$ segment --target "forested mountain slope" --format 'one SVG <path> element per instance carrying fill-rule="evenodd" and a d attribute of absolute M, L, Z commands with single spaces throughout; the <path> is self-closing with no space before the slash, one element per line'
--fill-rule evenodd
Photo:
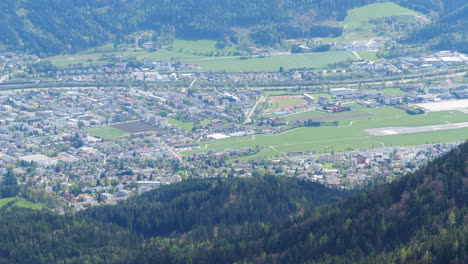
<path fill-rule="evenodd" d="M 84 0 L 80 1 L 70 0 L 2 0 L 0 4 L 0 43 L 6 48 L 18 49 L 45 55 L 79 51 L 111 41 L 118 42 L 127 34 L 141 30 L 164 30 L 181 37 L 211 38 L 236 42 L 239 37 L 234 29 L 249 28 L 252 40 L 260 44 L 271 45 L 283 38 L 337 36 L 343 31 L 334 21 L 339 21 L 345 18 L 347 10 L 379 1 L 373 0 L 254 0 L 178 0 Z M 466 4 L 461 0 L 424 1 L 394 0 L 400 4 L 427 13 L 436 18 L 434 24 L 412 34 L 407 38 L 407 42 L 424 42 L 436 38 L 432 47 L 444 47 L 450 44 L 446 34 L 466 30 L 465 24 L 467 19 Z"/>
<path fill-rule="evenodd" d="M 426 25 L 421 28 L 409 33 L 407 37 L 403 39 L 402 43 L 410 43 L 424 45 L 431 49 L 442 50 L 457 50 L 461 52 L 468 53 L 468 23 L 468 2 L 461 0 L 444 0 L 438 1 L 434 0 L 430 1 L 422 0 L 416 1 L 406 1 L 406 5 L 412 8 L 418 9 L 424 12 L 428 12 L 436 15 L 437 16 L 432 23 Z"/>
<path fill-rule="evenodd" d="M 146 255 L 147 244 L 156 237 L 163 239 L 182 238 L 201 241 L 224 237 L 228 241 L 236 241 L 240 238 L 251 239 L 264 236 L 272 228 L 278 228 L 290 221 L 295 221 L 309 215 L 313 215 L 319 206 L 341 200 L 350 193 L 327 188 L 317 183 L 306 182 L 291 178 L 269 177 L 242 179 L 223 179 L 188 181 L 163 187 L 155 191 L 144 194 L 116 206 L 102 206 L 71 216 L 59 216 L 46 211 L 37 211 L 16 209 L 0 210 L 0 263 L 53 263 L 64 260 L 76 263 L 138 263 L 137 258 Z"/>
<path fill-rule="evenodd" d="M 468 218 L 467 214 L 468 184 L 468 142 L 460 147 L 447 155 L 432 162 L 417 172 L 393 183 L 384 185 L 361 194 L 356 195 L 342 202 L 323 207 L 319 212 L 303 219 L 291 220 L 279 229 L 272 228 L 261 238 L 229 240 L 225 236 L 212 238 L 207 241 L 199 241 L 194 237 L 182 237 L 170 239 L 158 238 L 152 240 L 147 246 L 154 249 L 142 252 L 138 259 L 139 263 L 149 263 L 155 260 L 159 261 L 181 263 L 188 259 L 198 262 L 232 262 L 245 260 L 250 263 L 466 263 L 468 259 Z"/>
<path fill-rule="evenodd" d="M 22 1 L 10 0 L 2 0 L 0 4 L 0 42 L 11 47 L 49 54 L 78 51 L 111 40 L 115 40 L 123 35 L 139 30 L 151 29 L 156 30 L 160 29 L 161 25 L 167 25 L 173 28 L 177 35 L 184 37 L 211 38 L 220 38 L 229 33 L 231 27 L 246 27 L 259 24 L 268 25 L 276 23 L 288 23 L 297 15 L 307 13 L 310 18 L 311 22 L 327 19 L 343 19 L 347 9 L 372 2 L 374 0 L 358 0 L 354 1 L 338 0 L 223 0 L 219 1 L 207 0 L 99 0 L 26 0 Z"/>

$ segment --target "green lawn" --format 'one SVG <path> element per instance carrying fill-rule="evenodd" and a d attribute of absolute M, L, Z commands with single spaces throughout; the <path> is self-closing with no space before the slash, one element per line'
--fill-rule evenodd
<path fill-rule="evenodd" d="M 377 56 L 377 51 L 359 51 L 358 53 L 362 59 L 369 61 L 377 61 L 380 59 Z"/>
<path fill-rule="evenodd" d="M 169 124 L 186 129 L 187 131 L 191 131 L 193 129 L 194 125 L 194 123 L 192 122 L 183 122 L 173 118 L 168 117 L 167 119 Z"/>
<path fill-rule="evenodd" d="M 423 14 L 404 7 L 398 5 L 392 2 L 386 2 L 382 3 L 377 3 L 368 5 L 361 7 L 348 10 L 347 15 L 344 21 L 345 24 L 348 23 L 360 21 L 365 21 L 371 19 L 384 17 L 388 17 L 406 14 L 407 15 L 413 15 L 424 16 Z"/>
<path fill-rule="evenodd" d="M 256 146 L 265 147 L 271 147 L 276 151 L 283 153 L 290 151 L 309 150 L 319 153 L 328 152 L 332 150 L 337 151 L 344 151 L 364 147 L 401 145 L 399 146 L 415 145 L 438 142 L 453 142 L 467 139 L 468 132 L 468 128 L 430 132 L 385 136 L 372 136 L 363 131 L 363 129 L 385 127 L 405 127 L 423 126 L 450 123 L 466 122 L 468 115 L 460 112 L 455 111 L 433 112 L 422 115 L 410 116 L 400 110 L 389 107 L 383 107 L 375 109 L 360 109 L 364 112 L 370 112 L 373 116 L 370 118 L 359 118 L 355 120 L 348 119 L 347 124 L 343 124 L 338 127 L 312 127 L 295 129 L 276 135 L 260 135 L 236 138 L 236 140 L 227 139 L 218 141 L 214 140 L 205 142 L 201 142 L 202 148 L 187 152 L 183 154 L 213 151 L 221 151 L 228 148 L 233 149 Z"/>
<path fill-rule="evenodd" d="M 382 91 L 384 94 L 391 95 L 404 95 L 405 93 L 404 91 L 398 88 L 384 88 L 386 89 L 382 89 Z"/>
<path fill-rule="evenodd" d="M 296 97 L 287 97 L 285 98 L 272 98 L 269 100 L 273 99 L 272 102 L 276 102 L 280 104 L 281 105 L 299 105 L 304 103 L 304 100 L 301 99 Z"/>
<path fill-rule="evenodd" d="M 130 135 L 130 133 L 124 131 L 110 126 L 99 126 L 101 127 L 96 127 L 87 129 L 87 130 L 92 136 L 105 139 L 106 140 L 113 140 Z"/>
<path fill-rule="evenodd" d="M 10 198 L 6 198 L 0 199 L 0 208 L 1 208 L 7 204 L 8 203 L 16 199 L 16 197 L 12 197 Z"/>
<path fill-rule="evenodd" d="M 44 208 L 44 205 L 31 202 L 23 198 L 21 198 L 17 200 L 17 197 L 13 197 L 9 198 L 6 198 L 0 199 L 0 208 L 4 207 L 7 204 L 11 202 L 16 200 L 16 202 L 14 202 L 12 206 L 17 207 L 34 209 L 35 210 L 40 210 Z"/>
<path fill-rule="evenodd" d="M 264 159 L 271 158 L 275 158 L 284 157 L 284 154 L 280 153 L 277 152 L 272 149 L 267 147 L 268 148 L 263 148 L 257 153 L 253 155 L 240 157 L 236 157 L 230 160 L 231 161 L 236 161 L 234 160 L 242 161 L 246 161 L 254 159 L 261 159 L 266 158 Z"/>
<path fill-rule="evenodd" d="M 36 210 L 40 210 L 44 208 L 45 207 L 41 204 L 34 203 L 29 201 L 22 198 L 17 201 L 17 202 L 13 204 L 13 206 L 18 207 L 24 208 L 28 208 Z"/>
<path fill-rule="evenodd" d="M 138 50 L 131 50 L 125 51 L 115 50 L 112 43 L 105 44 L 105 45 L 74 54 L 61 55 L 48 58 L 50 60 L 57 66 L 64 68 L 72 64 L 85 63 L 110 63 L 107 61 L 99 61 L 98 59 L 103 55 L 122 55 L 128 57 L 134 57 L 139 60 L 145 58 L 159 60 L 182 60 L 207 59 L 220 57 L 231 56 L 237 51 L 235 46 L 229 47 L 222 49 L 217 49 L 215 45 L 217 41 L 213 40 L 189 40 L 175 39 L 171 50 L 167 48 L 158 50 L 154 52 L 142 49 Z"/>
<path fill-rule="evenodd" d="M 169 124 L 186 129 L 187 131 L 191 131 L 195 125 L 194 122 L 183 122 L 173 118 L 169 117 L 167 119 Z M 200 121 L 200 125 L 206 125 L 211 123 L 212 122 L 208 119 L 207 119 Z"/>

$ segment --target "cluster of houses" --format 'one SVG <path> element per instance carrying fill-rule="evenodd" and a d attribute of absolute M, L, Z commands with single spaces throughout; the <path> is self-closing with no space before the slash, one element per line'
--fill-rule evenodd
<path fill-rule="evenodd" d="M 32 55 L 23 53 L 9 52 L 5 52 L 0 54 L 0 83 L 2 83 L 9 80 L 12 75 L 22 72 L 26 69 L 26 67 L 37 61 L 40 58 L 35 55 Z"/>
<path fill-rule="evenodd" d="M 240 125 L 246 112 L 254 105 L 257 92 L 193 91 L 189 93 L 170 91 L 147 91 L 130 88 L 78 88 L 74 89 L 60 89 L 13 91 L 2 91 L 0 95 L 0 176 L 7 173 L 5 167 L 11 167 L 21 183 L 33 181 L 35 186 L 58 195 L 71 204 L 82 203 L 77 209 L 102 202 L 111 203 L 128 198 L 132 194 L 141 193 L 162 185 L 182 180 L 177 168 L 182 159 L 175 149 L 185 145 L 194 145 L 195 141 L 216 133 L 226 133 L 233 136 L 245 135 L 244 127 Z M 116 129 L 123 136 L 109 137 Z M 196 129 L 189 129 L 183 126 L 172 123 L 192 125 Z"/>
<path fill-rule="evenodd" d="M 281 174 L 292 177 L 319 182 L 334 188 L 351 188 L 377 182 L 388 182 L 409 172 L 413 172 L 425 163 L 455 148 L 458 144 L 432 144 L 419 146 L 403 147 L 378 147 L 367 149 L 358 149 L 352 152 L 342 153 L 317 154 L 301 153 L 297 157 L 294 152 L 290 157 L 280 157 L 269 160 L 260 159 L 247 162 L 237 160 L 234 162 L 218 168 L 207 166 L 205 161 L 214 160 L 224 160 L 234 155 L 238 157 L 253 152 L 253 148 L 247 148 L 236 150 L 226 150 L 215 153 L 192 155 L 189 159 L 192 164 L 198 164 L 200 170 L 199 177 L 248 177 L 270 173 Z"/>

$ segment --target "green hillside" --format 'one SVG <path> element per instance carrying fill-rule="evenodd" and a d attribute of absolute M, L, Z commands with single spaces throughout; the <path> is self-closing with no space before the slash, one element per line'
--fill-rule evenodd
<path fill-rule="evenodd" d="M 202 0 L 166 0 L 163 4 L 154 0 L 102 0 L 98 1 L 92 0 L 75 1 L 71 0 L 5 0 L 0 2 L 0 46 L 45 55 L 73 53 L 108 43 L 122 43 L 127 35 L 137 31 L 154 30 L 159 34 L 153 41 L 170 36 L 187 39 L 213 39 L 220 42 L 221 46 L 257 44 L 273 46 L 286 39 L 320 37 L 338 37 L 344 30 L 337 21 L 344 21 L 348 10 L 358 7 L 366 7 L 352 11 L 345 22 L 354 21 L 398 14 L 404 14 L 423 17 L 418 13 L 408 9 L 416 10 L 430 16 L 434 23 L 414 30 L 405 41 L 413 43 L 424 43 L 430 40 L 429 48 L 441 48 L 451 45 L 462 50 L 461 41 L 466 40 L 466 21 L 468 5 L 461 1 L 441 0 L 422 1 L 397 0 L 392 1 L 406 8 L 390 3 L 375 3 L 381 1 L 373 0 L 287 0 L 224 0 L 220 1 Z"/>

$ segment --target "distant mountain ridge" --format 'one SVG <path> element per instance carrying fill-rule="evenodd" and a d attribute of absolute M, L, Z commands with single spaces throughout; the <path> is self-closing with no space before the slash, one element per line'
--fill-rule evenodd
<path fill-rule="evenodd" d="M 329 21 L 344 20 L 348 9 L 380 1 L 374 0 L 259 0 L 222 0 L 218 1 L 208 0 L 84 0 L 80 1 L 66 0 L 2 0 L 0 4 L 0 42 L 5 48 L 16 49 L 46 55 L 75 52 L 99 45 L 111 41 L 117 41 L 125 35 L 140 30 L 159 30 L 165 28 L 181 37 L 214 38 L 236 41 L 236 34 L 232 29 L 238 27 L 253 27 L 253 39 L 265 44 L 270 44 L 278 41 L 276 34 L 290 37 L 299 36 L 314 36 L 326 34 L 339 34 L 339 29 Z M 425 1 L 419 0 L 413 1 L 402 0 L 394 2 L 428 13 L 438 14 L 441 23 L 457 21 L 464 25 L 466 21 L 466 4 L 459 0 Z M 464 30 L 461 26 L 449 30 Z M 440 35 L 445 32 L 430 32 Z M 419 39 L 415 33 L 413 38 Z M 410 37 L 408 41 L 414 41 Z"/>

